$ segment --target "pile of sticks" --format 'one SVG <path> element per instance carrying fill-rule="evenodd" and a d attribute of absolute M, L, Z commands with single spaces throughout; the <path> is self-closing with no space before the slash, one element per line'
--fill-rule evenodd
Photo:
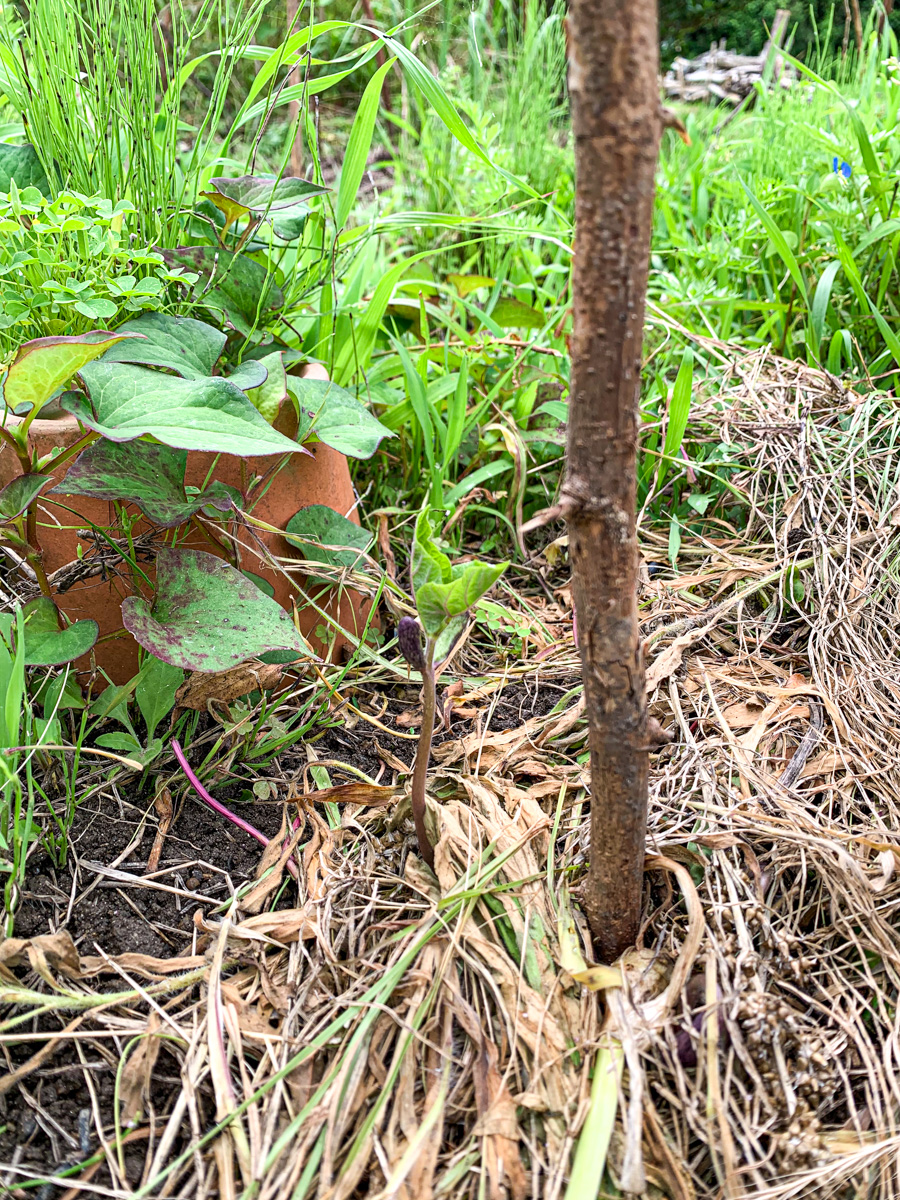
<path fill-rule="evenodd" d="M 771 36 L 758 56 L 740 55 L 726 49 L 724 39 L 719 45 L 713 44 L 709 51 L 692 60 L 681 57 L 675 58 L 662 83 L 667 99 L 686 103 L 709 102 L 725 102 L 738 106 L 755 92 L 757 83 L 765 78 L 771 83 L 786 87 L 791 86 L 797 75 L 779 52 L 785 35 L 790 14 L 788 10 L 779 9 L 773 23 Z"/>

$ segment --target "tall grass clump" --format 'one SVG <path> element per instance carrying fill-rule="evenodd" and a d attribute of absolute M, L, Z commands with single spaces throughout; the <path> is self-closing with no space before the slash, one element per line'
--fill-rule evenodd
<path fill-rule="evenodd" d="M 27 138 L 34 145 L 54 193 L 68 188 L 86 195 L 129 200 L 136 206 L 139 236 L 143 243 L 176 244 L 180 212 L 198 196 L 201 168 L 214 160 L 231 81 L 240 58 L 251 52 L 253 36 L 266 3 L 258 0 L 234 7 L 225 0 L 206 0 L 198 6 L 175 0 L 166 8 L 167 20 L 163 26 L 154 0 L 127 0 L 114 8 L 99 0 L 33 0 L 20 31 L 11 23 L 0 24 L 0 90 L 21 118 Z M 210 92 L 194 125 L 185 124 L 182 100 L 195 72 L 205 63 Z M 202 39 L 203 55 L 194 54 Z"/>
<path fill-rule="evenodd" d="M 798 78 L 792 86 L 760 91 L 751 112 L 725 124 L 723 113 L 691 110 L 687 115 L 693 145 L 667 140 L 661 158 L 653 246 L 651 295 L 668 313 L 693 332 L 752 345 L 771 345 L 776 351 L 828 369 L 892 381 L 900 365 L 897 253 L 900 246 L 900 200 L 896 175 L 900 161 L 900 77 L 896 38 L 888 27 L 880 40 L 873 25 L 861 57 L 819 54 L 814 69 L 795 61 Z"/>

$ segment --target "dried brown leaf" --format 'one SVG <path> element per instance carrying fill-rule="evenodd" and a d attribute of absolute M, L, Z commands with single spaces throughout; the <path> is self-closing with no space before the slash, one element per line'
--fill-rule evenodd
<path fill-rule="evenodd" d="M 147 1022 L 146 1030 L 137 1046 L 127 1059 L 122 1070 L 120 1092 L 122 1123 L 128 1125 L 134 1123 L 146 1109 L 149 1098 L 152 1074 L 161 1048 L 162 1042 L 158 1034 L 162 1024 L 161 1018 L 155 1010 L 151 1010 Z"/>
<path fill-rule="evenodd" d="M 157 871 L 159 864 L 162 849 L 173 819 L 174 811 L 171 794 L 168 788 L 163 785 L 157 792 L 154 800 L 154 804 L 159 820 L 157 832 L 148 858 L 147 873 L 151 874 Z"/>
<path fill-rule="evenodd" d="M 262 691 L 276 686 L 280 680 L 284 669 L 282 665 L 252 662 L 242 664 L 226 671 L 210 673 L 194 672 L 177 691 L 175 699 L 176 707 L 205 712 L 211 700 L 228 703 L 256 690 Z"/>

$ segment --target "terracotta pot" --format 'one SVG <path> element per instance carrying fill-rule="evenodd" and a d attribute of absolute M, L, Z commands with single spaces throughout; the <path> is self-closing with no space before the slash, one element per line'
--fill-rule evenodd
<path fill-rule="evenodd" d="M 347 461 L 344 455 L 321 443 L 309 447 L 311 454 L 289 455 L 264 495 L 252 507 L 254 517 L 281 529 L 299 509 L 314 504 L 327 505 L 359 524 Z M 138 643 L 122 628 L 121 600 L 134 591 L 130 573 L 120 562 L 114 575 L 86 577 L 55 597 L 58 606 L 70 621 L 91 617 L 99 623 L 101 639 L 116 634 L 114 638 L 99 641 L 92 653 L 96 666 L 103 669 L 115 683 L 124 683 L 135 674 L 138 664 Z M 48 576 L 77 560 L 79 545 L 85 558 L 91 557 L 93 540 L 78 533 L 90 524 L 109 529 L 116 524 L 114 506 L 107 501 L 81 496 L 42 496 L 38 503 L 38 535 Z M 214 478 L 242 491 L 242 480 L 264 475 L 282 460 L 274 455 L 246 458 L 193 451 L 188 454 L 186 484 L 200 488 L 208 479 L 211 467 L 218 457 Z M 253 539 L 243 532 L 241 568 L 259 575 L 273 587 L 276 600 L 290 612 L 293 598 L 297 596 L 300 628 L 321 654 L 328 646 L 314 632 L 326 622 L 303 602 L 285 576 L 266 567 L 262 559 L 251 548 Z M 362 633 L 371 601 L 346 589 L 339 597 L 334 590 L 292 571 L 290 576 L 350 633 Z M 34 420 L 29 431 L 30 442 L 40 456 L 71 445 L 84 433 L 75 418 L 67 416 L 52 420 Z M 256 530 L 256 534 L 274 556 L 301 562 L 303 556 L 282 537 Z M 0 488 L 21 472 L 13 451 L 3 443 L 0 452 Z M 179 544 L 217 554 L 217 550 L 200 533 L 192 529 Z M 292 405 L 287 405 L 275 426 L 290 437 L 297 429 Z M 75 663 L 82 682 L 86 682 L 92 669 L 89 655 Z M 312 363 L 301 372 L 308 377 L 328 379 L 324 369 Z M 339 637 L 330 647 L 332 657 L 339 653 L 347 641 Z M 133 532 L 137 536 L 153 528 L 142 519 Z M 155 576 L 152 560 L 140 565 L 151 579 Z M 64 478 L 69 463 L 52 475 L 56 484 Z"/>

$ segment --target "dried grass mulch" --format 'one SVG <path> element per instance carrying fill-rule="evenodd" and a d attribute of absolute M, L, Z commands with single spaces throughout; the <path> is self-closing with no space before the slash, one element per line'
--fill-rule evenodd
<path fill-rule="evenodd" d="M 24 1031 L 34 1052 L 0 1080 L 8 1105 L 36 1076 L 67 1043 L 79 1046 L 86 1077 L 91 1036 L 119 1071 L 113 1120 L 94 1103 L 73 1168 L 41 1169 L 24 1154 L 0 1166 L 0 1179 L 14 1196 L 32 1179 L 56 1183 L 58 1195 L 393 1199 L 564 1196 L 578 1134 L 601 1101 L 593 1066 L 607 1062 L 621 1103 L 609 1146 L 590 1147 L 622 1191 L 668 1198 L 900 1196 L 897 1005 L 900 976 L 898 841 L 900 670 L 895 643 L 900 468 L 894 466 L 898 419 L 886 400 L 849 394 L 826 375 L 761 354 L 734 360 L 714 343 L 723 382 L 696 403 L 692 430 L 729 450 L 731 482 L 753 511 L 748 532 L 721 526 L 684 540 L 678 578 L 648 573 L 642 590 L 652 711 L 675 741 L 653 759 L 643 949 L 631 957 L 618 987 L 590 968 L 590 946 L 573 897 L 587 852 L 584 712 L 569 688 L 576 665 L 563 586 L 552 603 L 520 596 L 512 624 L 532 623 L 522 662 L 490 667 L 464 646 L 456 667 L 485 681 L 453 701 L 475 713 L 470 731 L 437 747 L 432 782 L 436 879 L 408 852 L 405 810 L 344 808 L 340 830 L 330 829 L 316 805 L 305 804 L 299 884 L 288 908 L 198 916 L 191 952 L 180 960 L 81 954 L 62 932 L 0 947 L 0 999 L 11 1007 L 2 1034 L 8 1056 Z M 558 707 L 501 731 L 489 729 L 490 710 L 513 677 L 560 695 Z M 666 534 L 643 529 L 645 559 L 666 560 Z M 161 1092 L 158 1076 L 178 1076 L 182 1087 Z"/>

